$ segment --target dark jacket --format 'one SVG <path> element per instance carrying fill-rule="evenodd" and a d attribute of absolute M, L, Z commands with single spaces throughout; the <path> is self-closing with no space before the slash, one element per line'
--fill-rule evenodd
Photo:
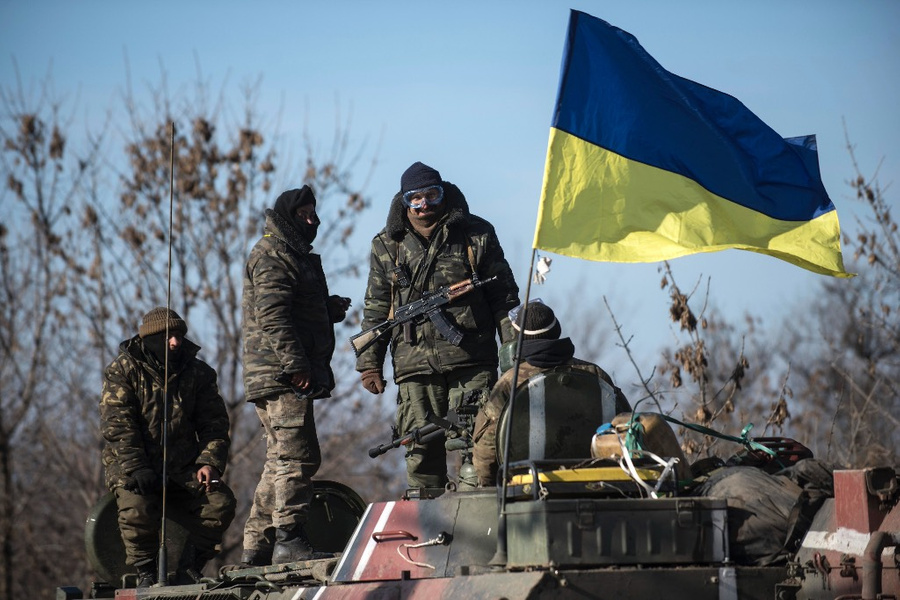
<path fill-rule="evenodd" d="M 517 286 L 492 224 L 470 213 L 464 196 L 456 186 L 445 181 L 443 185 L 447 211 L 428 241 L 415 233 L 406 216 L 407 209 L 399 192 L 393 199 L 386 227 L 373 239 L 362 329 L 368 329 L 384 321 L 400 306 L 420 298 L 424 293 L 471 278 L 475 274 L 483 280 L 497 275 L 497 279 L 456 299 L 442 309 L 449 322 L 463 334 L 460 346 L 454 346 L 445 339 L 428 319 L 413 325 L 411 342 L 405 339 L 402 326 L 395 328 L 390 339 L 382 338 L 358 357 L 356 370 L 381 369 L 390 343 L 395 381 L 399 383 L 410 376 L 450 372 L 456 369 L 475 366 L 496 369 L 498 364 L 496 338 L 499 332 L 502 340 L 513 339 L 507 312 L 519 303 Z M 404 290 L 397 279 L 397 267 L 406 272 L 411 285 Z"/>
<path fill-rule="evenodd" d="M 267 210 L 265 232 L 250 252 L 243 278 L 243 376 L 246 400 L 253 402 L 270 396 L 289 392 L 290 388 L 275 381 L 281 373 L 310 372 L 313 385 L 323 391 L 317 397 L 327 397 L 335 385 L 330 363 L 335 346 L 333 319 L 326 306 L 329 294 L 320 256 L 311 252 L 312 248 L 286 220 L 272 210 Z"/>
<path fill-rule="evenodd" d="M 106 484 L 111 490 L 128 482 L 128 475 L 140 468 L 149 467 L 161 475 L 163 460 L 161 429 L 163 407 L 164 367 L 154 358 L 146 354 L 140 338 L 136 336 L 120 344 L 120 355 L 105 369 L 100 407 L 101 431 L 105 441 L 102 458 L 106 473 Z M 209 465 L 224 473 L 230 443 L 228 413 L 218 390 L 216 371 L 196 357 L 199 347 L 185 338 L 182 348 L 184 358 L 173 369 L 170 364 L 167 451 L 167 474 L 170 479 L 191 486 L 197 469 L 203 465 Z"/>

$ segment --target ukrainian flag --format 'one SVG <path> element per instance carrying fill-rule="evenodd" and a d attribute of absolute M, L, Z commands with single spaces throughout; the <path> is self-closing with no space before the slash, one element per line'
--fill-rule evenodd
<path fill-rule="evenodd" d="M 770 255 L 817 273 L 845 277 L 837 213 L 820 179 L 815 136 L 783 139 L 734 97 L 667 72 L 643 49 L 632 35 L 590 15 L 572 10 L 557 101 L 554 112 L 533 247 L 572 257 L 615 262 L 656 262 L 690 254 L 736 248 Z"/>

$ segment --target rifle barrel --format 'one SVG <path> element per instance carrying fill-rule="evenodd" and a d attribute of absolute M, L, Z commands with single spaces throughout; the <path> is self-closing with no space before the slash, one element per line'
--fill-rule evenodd
<path fill-rule="evenodd" d="M 437 434 L 443 434 L 443 429 L 441 426 L 431 423 L 413 430 L 409 433 L 386 444 L 379 445 L 368 450 L 368 453 L 371 458 L 375 458 L 394 448 L 408 445 L 414 442 L 419 443 L 427 442 L 437 437 Z"/>

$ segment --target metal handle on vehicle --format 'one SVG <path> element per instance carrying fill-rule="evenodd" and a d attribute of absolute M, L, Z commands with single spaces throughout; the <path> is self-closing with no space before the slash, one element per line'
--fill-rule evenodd
<path fill-rule="evenodd" d="M 404 530 L 396 530 L 392 531 L 388 531 L 374 532 L 372 535 L 372 539 L 376 542 L 380 543 L 389 539 L 409 539 L 414 541 L 418 539 L 416 536 L 409 532 Z"/>

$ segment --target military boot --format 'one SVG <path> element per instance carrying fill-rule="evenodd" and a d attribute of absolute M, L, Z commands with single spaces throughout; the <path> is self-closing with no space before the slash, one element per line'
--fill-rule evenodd
<path fill-rule="evenodd" d="M 272 557 L 273 551 L 271 548 L 266 550 L 258 549 L 244 549 L 242 553 L 240 567 L 247 568 L 262 566 L 267 566 L 272 564 Z"/>
<path fill-rule="evenodd" d="M 200 582 L 203 577 L 202 571 L 208 560 L 209 556 L 197 550 L 195 546 L 190 542 L 186 542 L 183 548 L 176 571 L 175 585 L 188 585 Z"/>
<path fill-rule="evenodd" d="M 204 558 L 196 558 L 191 566 L 185 570 L 185 575 L 190 579 L 189 583 L 200 583 L 203 578 L 202 571 L 208 561 Z"/>
<path fill-rule="evenodd" d="M 272 564 L 279 564 L 310 560 L 314 557 L 314 551 L 309 542 L 301 525 L 291 530 L 276 529 L 275 533 L 276 537 L 276 542 L 273 551 L 272 560 Z"/>
<path fill-rule="evenodd" d="M 157 570 L 156 561 L 151 558 L 140 561 L 134 565 L 136 571 L 137 577 L 136 588 L 149 587 L 157 583 Z"/>

